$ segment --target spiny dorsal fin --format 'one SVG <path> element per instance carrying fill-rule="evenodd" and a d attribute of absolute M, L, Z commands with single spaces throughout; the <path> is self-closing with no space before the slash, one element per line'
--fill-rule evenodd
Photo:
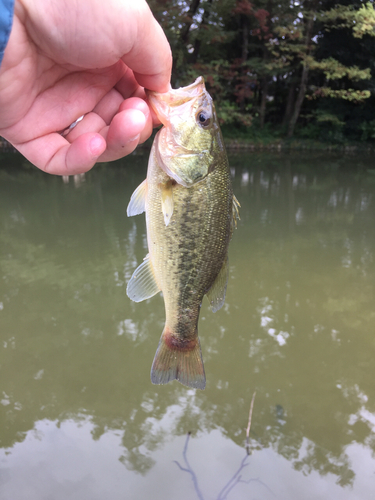
<path fill-rule="evenodd" d="M 127 217 L 138 215 L 145 211 L 145 205 L 147 189 L 147 179 L 145 179 L 136 189 L 133 193 L 127 208 Z"/>
<path fill-rule="evenodd" d="M 184 346 L 184 340 L 181 340 L 179 347 L 178 340 L 169 331 L 167 327 L 165 327 L 158 346 L 151 370 L 151 382 L 154 384 L 165 384 L 173 380 L 177 380 L 184 385 L 192 388 L 205 389 L 206 381 L 199 339 L 197 333 L 187 342 L 189 346 Z M 173 342 L 170 341 L 173 337 Z"/>
<path fill-rule="evenodd" d="M 150 298 L 160 291 L 155 279 L 153 268 L 148 254 L 144 260 L 142 264 L 135 270 L 127 286 L 127 294 L 130 299 L 136 302 L 140 302 L 149 298 Z"/>
<path fill-rule="evenodd" d="M 218 275 L 215 280 L 213 284 L 206 294 L 210 302 L 212 311 L 216 312 L 223 306 L 225 299 L 227 285 L 229 274 L 229 263 L 228 258 L 226 258 Z"/>

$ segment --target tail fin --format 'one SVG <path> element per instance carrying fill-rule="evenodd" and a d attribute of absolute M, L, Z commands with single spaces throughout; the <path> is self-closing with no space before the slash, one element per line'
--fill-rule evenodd
<path fill-rule="evenodd" d="M 191 340 L 180 340 L 172 336 L 170 331 L 166 327 L 163 332 L 155 356 L 151 370 L 151 380 L 153 384 L 165 384 L 173 380 L 177 380 L 181 383 L 192 388 L 204 389 L 206 384 L 205 374 L 199 339 L 197 333 Z"/>

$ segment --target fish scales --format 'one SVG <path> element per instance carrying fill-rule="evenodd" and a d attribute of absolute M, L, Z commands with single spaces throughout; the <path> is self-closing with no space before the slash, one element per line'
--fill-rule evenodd
<path fill-rule="evenodd" d="M 173 331 L 185 337 L 189 337 L 196 332 L 190 327 L 193 316 L 198 321 L 199 311 L 203 297 L 210 287 L 218 274 L 226 257 L 230 235 L 232 193 L 222 188 L 228 185 L 228 169 L 224 162 L 215 169 L 201 182 L 188 189 L 177 184 L 173 187 L 174 211 L 169 225 L 165 226 L 161 205 L 160 184 L 168 182 L 169 178 L 159 166 L 158 167 L 156 155 L 149 176 L 149 185 L 146 206 L 146 217 L 149 251 L 155 272 L 156 280 L 163 293 L 166 311 L 166 322 Z"/>
<path fill-rule="evenodd" d="M 224 302 L 228 273 L 227 256 L 229 242 L 232 236 L 236 201 L 232 192 L 228 163 L 212 102 L 204 87 L 203 79 L 199 78 L 193 85 L 165 94 L 149 93 L 151 104 L 165 126 L 156 136 L 150 155 L 147 178 L 133 194 L 128 209 L 128 216 L 146 211 L 147 238 L 149 254 L 132 276 L 127 288 L 128 296 L 137 302 L 150 297 L 159 291 L 163 292 L 166 316 L 166 322 L 151 370 L 151 379 L 153 383 L 163 384 L 175 379 L 188 386 L 204 389 L 205 385 L 205 376 L 197 328 L 200 309 L 204 295 L 208 296 L 214 311 L 220 309 Z M 183 108 L 184 121 L 180 124 L 178 112 Z M 205 120 L 202 127 L 202 115 Z M 184 136 L 184 124 L 187 132 Z"/>

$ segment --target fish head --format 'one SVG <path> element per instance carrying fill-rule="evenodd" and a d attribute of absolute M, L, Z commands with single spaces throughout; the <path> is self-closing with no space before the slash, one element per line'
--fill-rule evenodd
<path fill-rule="evenodd" d="M 156 153 L 158 157 L 160 167 L 174 180 L 185 187 L 189 187 L 204 179 L 212 169 L 214 164 L 215 146 L 218 142 L 222 146 L 221 134 L 217 117 L 212 99 L 206 89 L 203 78 L 199 77 L 193 84 L 177 89 L 172 89 L 164 94 L 151 91 L 146 91 L 149 103 L 164 126 L 157 135 Z"/>

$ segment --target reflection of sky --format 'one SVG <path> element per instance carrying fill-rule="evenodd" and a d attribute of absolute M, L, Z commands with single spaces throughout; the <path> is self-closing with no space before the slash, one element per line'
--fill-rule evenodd
<path fill-rule="evenodd" d="M 273 313 L 273 307 L 268 298 L 263 298 L 265 299 L 261 299 L 262 306 L 258 308 L 258 310 L 260 317 L 260 325 L 268 334 L 270 336 L 275 339 L 279 346 L 284 346 L 286 343 L 290 335 L 287 331 L 278 330 L 272 326 L 274 322 Z M 287 320 L 287 316 L 285 319 Z"/>
<path fill-rule="evenodd" d="M 97 439 L 93 439 L 93 426 L 87 417 L 77 421 L 69 420 L 61 422 L 46 420 L 37 421 L 33 430 L 28 432 L 24 441 L 16 444 L 9 450 L 1 450 L 0 500 L 40 500 L 47 497 L 56 500 L 102 500 L 108 498 L 115 500 L 150 498 L 154 500 L 190 500 L 199 499 L 193 486 L 190 473 L 182 471 L 176 463 L 186 468 L 182 453 L 186 442 L 186 436 L 171 437 L 153 451 L 143 448 L 153 466 L 143 476 L 127 468 L 123 463 L 122 430 L 109 430 Z M 339 487 L 336 476 L 329 473 L 323 476 L 313 470 L 307 475 L 302 474 L 294 468 L 292 463 L 270 448 L 253 450 L 252 455 L 246 459 L 238 481 L 228 495 L 227 499 L 246 500 L 251 498 L 297 500 L 370 500 L 373 489 L 374 460 L 369 449 L 354 443 L 345 448 L 348 458 L 356 472 L 355 489 Z M 224 436 L 219 429 L 189 440 L 187 455 L 188 462 L 197 479 L 198 486 L 204 500 L 216 500 L 239 468 L 246 455 L 245 449 Z M 151 432 L 168 434 L 168 428 L 174 423 L 176 407 L 169 407 L 168 416 L 153 424 Z M 311 444 L 305 439 L 299 453 L 301 462 L 307 454 Z"/>

